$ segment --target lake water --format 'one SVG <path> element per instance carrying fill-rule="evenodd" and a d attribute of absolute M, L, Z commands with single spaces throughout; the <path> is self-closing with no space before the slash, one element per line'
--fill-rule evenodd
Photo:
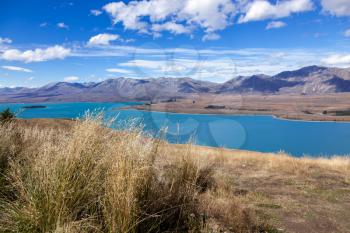
<path fill-rule="evenodd" d="M 240 116 L 218 115 L 178 114 L 140 111 L 134 110 L 118 110 L 118 108 L 138 103 L 45 103 L 32 105 L 44 105 L 48 108 L 23 109 L 22 106 L 29 106 L 33 104 L 0 104 L 0 110 L 10 107 L 12 111 L 17 112 L 19 118 L 75 118 L 82 117 L 87 110 L 103 110 L 107 118 L 118 116 L 116 127 L 124 127 L 119 123 L 133 119 L 143 123 L 145 131 L 155 136 L 159 133 L 160 129 L 167 127 L 167 131 L 166 136 L 167 140 L 173 143 L 186 143 L 191 139 L 195 144 L 218 147 L 222 147 L 267 152 L 273 152 L 284 151 L 294 156 L 309 155 L 325 156 L 336 155 L 350 155 L 350 123 L 293 121 L 278 119 L 271 116 Z"/>

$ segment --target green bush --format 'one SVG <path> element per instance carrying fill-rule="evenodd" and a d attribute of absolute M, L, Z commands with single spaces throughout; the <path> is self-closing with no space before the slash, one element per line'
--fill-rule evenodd
<path fill-rule="evenodd" d="M 7 108 L 1 112 L 0 113 L 0 122 L 7 122 L 15 118 L 15 114 L 9 109 L 11 108 Z"/>

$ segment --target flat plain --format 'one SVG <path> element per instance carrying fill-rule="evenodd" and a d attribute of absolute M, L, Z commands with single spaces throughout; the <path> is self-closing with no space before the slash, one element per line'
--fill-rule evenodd
<path fill-rule="evenodd" d="M 184 113 L 214 114 L 249 115 L 273 115 L 281 118 L 302 120 L 315 121 L 350 121 L 350 94 L 345 93 L 339 94 L 307 95 L 248 95 L 244 94 L 240 95 L 214 95 L 210 94 L 200 95 L 188 95 L 184 98 L 156 101 L 142 105 L 129 107 L 140 110 L 159 111 L 165 112 Z"/>

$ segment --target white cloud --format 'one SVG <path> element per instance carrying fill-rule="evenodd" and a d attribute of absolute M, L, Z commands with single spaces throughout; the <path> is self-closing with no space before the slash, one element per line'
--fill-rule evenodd
<path fill-rule="evenodd" d="M 131 67 L 136 67 L 150 69 L 157 69 L 162 70 L 162 67 L 166 65 L 166 61 L 158 60 L 133 60 L 126 62 L 117 64 L 120 66 Z"/>
<path fill-rule="evenodd" d="M 321 3 L 324 11 L 336 16 L 350 16 L 350 1 L 348 0 L 321 0 Z"/>
<path fill-rule="evenodd" d="M 210 0 L 187 0 L 184 8 L 178 13 L 185 15 L 182 17 L 188 21 L 186 22 L 194 22 L 204 28 L 206 32 L 213 32 L 219 30 L 225 29 L 228 25 L 232 23 L 231 21 L 231 17 L 236 11 L 235 7 L 231 0 L 218 0 L 214 1 Z"/>
<path fill-rule="evenodd" d="M 110 34 L 104 33 L 103 34 L 99 34 L 90 38 L 88 42 L 89 47 L 90 46 L 105 45 L 109 45 L 111 41 L 115 41 L 115 40 L 119 39 L 119 35 L 114 34 Z"/>
<path fill-rule="evenodd" d="M 191 32 L 192 31 L 188 28 L 187 28 L 181 24 L 179 24 L 172 22 L 167 22 L 163 24 L 153 24 L 152 26 L 152 30 L 156 32 L 167 31 L 168 31 L 176 35 L 177 34 L 187 34 Z"/>
<path fill-rule="evenodd" d="M 93 10 L 90 10 L 91 15 L 98 16 L 102 14 L 102 11 L 95 9 L 91 9 Z"/>
<path fill-rule="evenodd" d="M 336 55 L 332 55 L 322 60 L 323 63 L 327 65 L 336 66 L 342 66 L 340 67 L 350 66 L 350 54 L 334 54 Z"/>
<path fill-rule="evenodd" d="M 79 80 L 79 77 L 75 76 L 67 76 L 69 77 L 65 77 L 63 80 L 66 82 L 74 82 Z"/>
<path fill-rule="evenodd" d="M 189 77 L 201 80 L 220 82 L 224 82 L 236 77 L 239 75 L 250 75 L 260 73 L 271 74 L 275 74 L 281 71 L 289 69 L 300 68 L 297 64 L 290 64 L 286 62 L 276 63 L 276 60 L 282 60 L 278 57 L 275 58 L 264 56 L 269 58 L 264 60 L 256 58 L 254 60 L 261 60 L 261 62 L 252 61 L 244 59 L 238 59 L 236 60 L 225 56 L 221 58 L 212 58 L 203 60 L 189 59 L 176 59 L 164 61 L 160 60 L 131 60 L 127 62 L 118 64 L 119 66 L 134 67 L 138 77 L 142 75 L 145 77 Z"/>
<path fill-rule="evenodd" d="M 8 38 L 4 38 L 0 37 L 0 45 L 3 44 L 8 44 L 12 43 L 12 40 Z"/>
<path fill-rule="evenodd" d="M 195 60 L 186 59 L 182 59 L 156 60 L 144 60 L 138 59 L 140 60 L 131 60 L 127 62 L 117 64 L 120 66 L 129 67 L 134 68 L 134 73 L 137 73 L 141 75 L 150 76 L 185 76 L 189 72 L 196 62 Z"/>
<path fill-rule="evenodd" d="M 124 39 L 123 41 L 126 43 L 136 42 L 135 41 L 135 39 Z"/>
<path fill-rule="evenodd" d="M 21 51 L 17 49 L 13 49 L 5 50 L 1 56 L 2 59 L 12 61 L 22 61 L 26 63 L 35 62 L 39 62 L 57 59 L 63 59 L 69 55 L 70 55 L 71 50 L 65 48 L 57 45 L 55 46 L 44 49 L 36 48 L 38 49 L 32 50 Z"/>
<path fill-rule="evenodd" d="M 248 75 L 260 73 L 264 73 L 270 75 L 283 71 L 296 69 L 310 65 L 325 65 L 320 59 L 325 58 L 331 54 L 330 48 L 316 49 L 301 49 L 257 48 L 235 49 L 215 48 L 199 49 L 190 46 L 174 48 L 162 47 L 158 45 L 154 45 L 154 47 L 141 47 L 121 45 L 111 45 L 107 47 L 82 47 L 81 49 L 73 51 L 71 56 L 82 57 L 120 57 L 124 58 L 131 57 L 135 59 L 118 64 L 117 68 L 125 69 L 130 71 L 133 77 L 162 77 L 166 76 L 173 77 L 192 77 L 204 80 L 209 80 L 224 81 L 239 75 Z M 216 76 L 216 73 L 221 74 Z M 125 74 L 129 77 L 131 75 Z"/>
<path fill-rule="evenodd" d="M 130 29 L 134 30 L 145 31 L 147 26 L 147 23 L 141 22 L 139 21 L 139 17 L 146 14 L 143 12 L 141 4 L 145 5 L 143 1 L 139 3 L 132 1 L 134 2 L 130 2 L 130 5 L 126 4 L 123 2 L 116 2 L 110 3 L 104 6 L 103 9 L 109 14 L 110 14 L 113 19 L 113 23 L 115 24 L 121 22 L 122 22 L 125 28 L 126 29 Z"/>
<path fill-rule="evenodd" d="M 202 39 L 202 41 L 215 40 L 217 40 L 221 38 L 219 34 L 215 33 L 210 33 L 205 35 L 204 35 Z"/>
<path fill-rule="evenodd" d="M 69 29 L 69 26 L 64 23 L 65 22 L 61 22 L 57 24 L 57 27 L 60 28 L 65 29 Z"/>
<path fill-rule="evenodd" d="M 268 19 L 275 19 L 280 18 L 287 17 L 294 13 L 303 12 L 308 11 L 313 9 L 313 3 L 309 0 L 289 0 L 279 1 L 274 5 L 269 2 L 270 1 L 264 0 L 255 0 L 252 2 L 247 4 L 247 6 L 243 10 L 244 14 L 239 19 L 239 23 L 245 23 L 251 21 L 256 21 Z"/>
<path fill-rule="evenodd" d="M 34 72 L 31 70 L 26 68 L 14 66 L 2 66 L 2 68 L 7 70 L 14 71 L 25 72 L 30 73 Z"/>
<path fill-rule="evenodd" d="M 344 36 L 349 37 L 350 37 L 350 28 L 348 29 L 344 32 Z"/>
<path fill-rule="evenodd" d="M 270 21 L 266 27 L 267 30 L 272 29 L 281 28 L 286 26 L 288 25 L 284 22 L 280 21 L 271 21 L 271 23 Z"/>
<path fill-rule="evenodd" d="M 202 28 L 205 32 L 209 33 L 220 30 L 225 29 L 228 25 L 232 24 L 232 17 L 236 11 L 236 8 L 231 0 L 175 0 L 151 0 L 149 1 L 143 0 L 141 1 L 132 1 L 126 4 L 120 1 L 107 4 L 103 8 L 112 18 L 114 23 L 122 23 L 125 29 L 135 30 L 141 33 L 146 33 L 157 34 L 161 31 L 166 30 L 174 34 L 189 33 L 188 29 Z M 178 26 L 182 23 L 182 27 Z"/>
<path fill-rule="evenodd" d="M 108 72 L 113 73 L 128 74 L 132 72 L 130 71 L 125 69 L 115 68 L 109 68 L 105 70 Z"/>

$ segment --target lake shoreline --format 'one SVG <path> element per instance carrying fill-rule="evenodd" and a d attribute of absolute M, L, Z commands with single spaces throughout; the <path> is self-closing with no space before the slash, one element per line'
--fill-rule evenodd
<path fill-rule="evenodd" d="M 194 114 L 162 113 L 156 113 L 154 108 L 146 109 L 153 111 L 123 110 L 128 105 L 122 104 L 108 104 L 94 103 L 90 104 L 76 103 L 70 104 L 62 104 L 52 105 L 46 109 L 40 109 L 28 111 L 20 111 L 17 117 L 28 119 L 31 118 L 58 118 L 83 119 L 87 110 L 93 116 L 104 110 L 105 119 L 112 119 L 117 118 L 117 121 L 111 128 L 125 127 L 127 123 L 134 119 L 151 135 L 156 136 L 162 128 L 167 127 L 169 131 L 165 136 L 168 141 L 174 143 L 186 143 L 192 138 L 196 140 L 196 144 L 214 147 L 223 147 L 235 149 L 241 149 L 250 151 L 273 152 L 283 151 L 297 157 L 304 155 L 314 156 L 347 155 L 350 153 L 350 147 L 348 142 L 350 138 L 350 125 L 345 122 L 325 122 L 285 120 L 276 119 L 277 117 L 268 115 L 243 113 L 239 114 L 213 115 L 208 115 L 216 113 L 210 112 L 207 116 L 203 113 Z M 14 111 L 22 106 L 13 106 Z M 129 106 L 128 109 L 133 109 L 135 108 Z"/>
<path fill-rule="evenodd" d="M 334 158 L 339 158 L 350 159 L 350 155 L 321 155 L 317 156 L 304 154 L 300 156 L 293 155 L 283 151 L 275 152 L 266 152 L 258 151 L 243 149 L 236 149 L 224 147 L 218 147 L 202 145 L 194 144 L 191 146 L 200 150 L 207 150 L 219 152 L 220 151 L 224 151 L 227 153 L 247 153 L 251 155 L 262 156 L 266 155 L 267 156 L 279 156 L 283 155 L 295 159 L 301 159 L 320 160 L 318 159 L 327 160 L 331 160 Z M 29 119 L 17 118 L 14 122 L 25 127 L 36 127 L 43 128 L 60 129 L 58 128 L 65 129 L 69 129 L 73 127 L 73 124 L 81 120 L 76 119 L 62 118 L 33 118 Z M 189 143 L 176 143 L 166 142 L 169 146 L 180 147 L 184 146 Z M 121 132 L 124 130 L 115 130 Z"/>
<path fill-rule="evenodd" d="M 346 154 L 338 155 L 335 154 L 331 155 L 311 155 L 306 153 L 302 155 L 294 155 L 291 153 L 286 152 L 281 150 L 273 152 L 274 151 L 268 152 L 238 148 L 220 147 L 204 145 L 194 144 L 192 146 L 200 150 L 207 150 L 219 152 L 220 151 L 224 151 L 227 153 L 247 153 L 253 155 L 262 156 L 266 155 L 271 156 L 281 156 L 279 155 L 287 156 L 294 159 L 307 159 L 316 160 L 320 159 L 331 160 L 334 158 L 339 158 L 350 159 L 350 154 Z M 60 128 L 65 129 L 71 128 L 74 122 L 80 121 L 79 119 L 59 118 L 34 118 L 28 119 L 18 118 L 14 121 L 26 127 L 33 126 L 38 126 L 44 128 L 51 128 L 55 130 Z M 165 142 L 171 146 L 175 147 L 180 146 L 180 147 L 184 146 L 189 143 L 171 143 L 173 142 Z M 120 130 L 114 129 L 119 132 L 124 130 Z M 177 112 L 173 114 L 178 114 Z"/>
<path fill-rule="evenodd" d="M 211 94 L 199 95 L 192 95 L 182 98 L 167 100 L 159 99 L 142 104 L 126 107 L 130 109 L 145 110 L 152 111 L 191 114 L 206 114 L 229 115 L 271 115 L 283 119 L 309 121 L 350 122 L 350 104 L 348 100 L 350 97 L 350 93 L 344 94 L 304 95 L 260 95 L 256 94 L 238 95 L 215 95 Z"/>

